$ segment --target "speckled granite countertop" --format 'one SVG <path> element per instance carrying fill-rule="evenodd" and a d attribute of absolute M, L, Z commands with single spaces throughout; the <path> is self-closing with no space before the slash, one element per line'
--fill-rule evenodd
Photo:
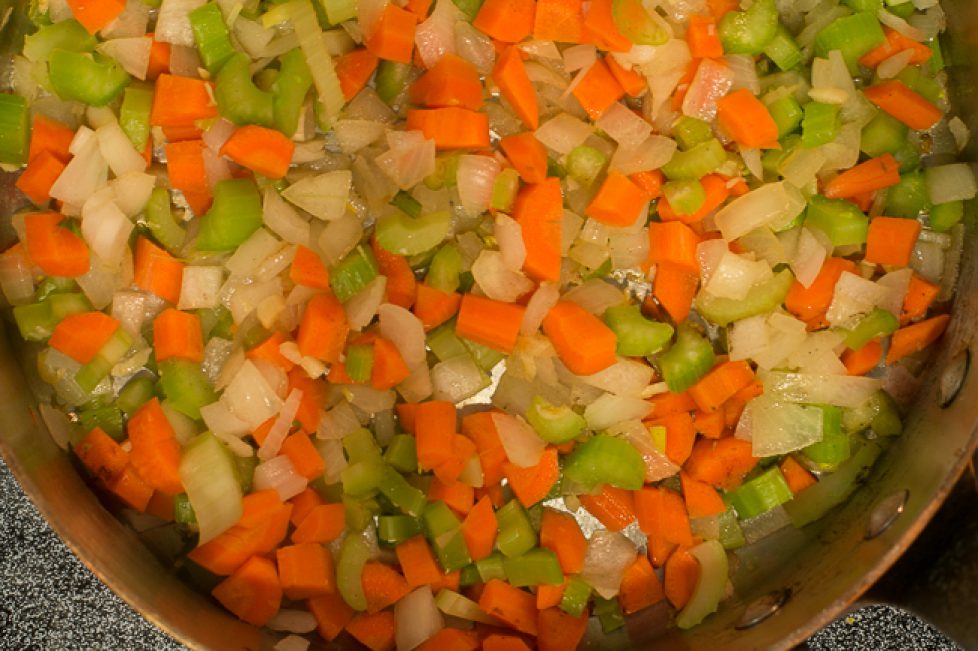
<path fill-rule="evenodd" d="M 10 474 L 5 464 L 0 460 L 0 651 L 71 651 L 78 650 L 173 651 L 185 649 L 128 607 L 85 568 L 46 525 Z M 810 639 L 807 646 L 813 651 L 846 650 L 952 651 L 958 648 L 931 626 L 904 612 L 887 606 L 873 606 L 861 610 L 837 621 Z"/>

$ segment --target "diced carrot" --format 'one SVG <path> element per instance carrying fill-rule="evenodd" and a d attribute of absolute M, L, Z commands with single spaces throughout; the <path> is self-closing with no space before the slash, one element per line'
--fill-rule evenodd
<path fill-rule="evenodd" d="M 906 325 L 924 316 L 940 292 L 939 286 L 924 279 L 914 272 L 905 296 L 900 318 L 901 325 Z"/>
<path fill-rule="evenodd" d="M 504 43 L 518 43 L 528 36 L 533 31 L 534 21 L 537 4 L 534 0 L 484 0 L 472 25 L 497 41 Z"/>
<path fill-rule="evenodd" d="M 529 131 L 504 137 L 500 142 L 500 147 L 507 158 L 526 183 L 534 184 L 543 182 L 547 176 L 547 151 L 543 144 L 537 139 L 533 133 Z"/>
<path fill-rule="evenodd" d="M 174 522 L 175 503 L 174 497 L 158 491 L 154 491 L 146 507 L 146 512 L 162 520 L 169 522 Z"/>
<path fill-rule="evenodd" d="M 593 0 L 584 19 L 584 29 L 587 36 L 598 48 L 614 52 L 627 52 L 632 46 L 632 42 L 620 32 L 614 20 L 612 12 L 612 0 Z M 615 63 L 612 56 L 607 59 L 610 68 Z"/>
<path fill-rule="evenodd" d="M 289 500 L 293 507 L 290 520 L 294 526 L 298 527 L 305 518 L 316 507 L 325 503 L 320 495 L 312 488 L 307 488 Z"/>
<path fill-rule="evenodd" d="M 428 16 L 431 5 L 434 0 L 410 0 L 405 4 L 405 8 L 412 12 L 416 16 L 419 23 L 424 21 Z"/>
<path fill-rule="evenodd" d="M 462 298 L 455 329 L 456 335 L 507 354 L 511 352 L 516 343 L 525 310 L 524 306 L 495 300 L 466 293 Z"/>
<path fill-rule="evenodd" d="M 282 591 L 275 565 L 271 560 L 258 556 L 253 556 L 226 579 L 212 590 L 212 595 L 231 612 L 244 621 L 256 626 L 264 626 L 279 610 L 282 597 Z"/>
<path fill-rule="evenodd" d="M 366 35 L 364 42 L 367 49 L 379 58 L 406 64 L 411 63 L 414 46 L 414 37 L 417 24 L 417 17 L 412 13 L 394 4 L 388 4 L 379 18 L 372 34 Z"/>
<path fill-rule="evenodd" d="M 725 424 L 728 428 L 734 428 L 738 422 L 745 406 L 749 401 L 763 393 L 763 382 L 758 379 L 754 379 L 725 402 L 722 409 L 724 414 Z"/>
<path fill-rule="evenodd" d="M 566 613 L 558 608 L 547 608 L 538 612 L 538 628 L 537 647 L 539 651 L 563 651 L 577 649 L 584 636 L 588 626 L 589 616 L 586 610 L 576 617 Z"/>
<path fill-rule="evenodd" d="M 752 148 L 778 148 L 778 128 L 767 108 L 749 89 L 741 88 L 717 100 L 717 119 L 720 125 L 732 139 L 742 146 Z"/>
<path fill-rule="evenodd" d="M 349 326 L 343 306 L 331 293 L 319 293 L 310 298 L 303 312 L 296 339 L 301 354 L 311 356 L 328 363 L 336 363 L 343 351 L 349 330 Z"/>
<path fill-rule="evenodd" d="M 892 79 L 863 89 L 864 96 L 872 103 L 912 129 L 917 130 L 927 130 L 934 126 L 943 116 L 941 109 L 897 79 Z"/>
<path fill-rule="evenodd" d="M 440 630 L 434 635 L 417 647 L 417 651 L 477 651 L 480 647 L 478 635 L 474 630 L 467 630 L 445 627 Z"/>
<path fill-rule="evenodd" d="M 165 148 L 169 181 L 173 187 L 187 193 L 201 196 L 205 195 L 210 196 L 210 189 L 205 168 L 203 153 L 206 146 L 200 138 L 178 142 L 168 142 Z"/>
<path fill-rule="evenodd" d="M 901 166 L 891 154 L 886 153 L 878 157 L 870 159 L 843 172 L 827 183 L 823 189 L 824 196 L 831 198 L 849 198 L 889 187 L 898 184 L 900 180 L 899 170 Z"/>
<path fill-rule="evenodd" d="M 497 523 L 491 500 L 487 496 L 483 496 L 468 512 L 462 524 L 462 533 L 471 558 L 476 561 L 491 555 L 497 532 Z"/>
<path fill-rule="evenodd" d="M 74 131 L 62 123 L 37 112 L 32 118 L 31 137 L 28 155 L 28 162 L 45 152 L 53 155 L 62 162 L 67 163 L 71 157 L 69 148 L 75 135 Z"/>
<path fill-rule="evenodd" d="M 410 98 L 412 102 L 434 108 L 441 108 L 455 106 L 478 111 L 484 104 L 483 89 L 479 73 L 471 62 L 447 52 L 423 75 L 410 88 Z"/>
<path fill-rule="evenodd" d="M 49 201 L 51 188 L 63 171 L 66 164 L 50 151 L 42 151 L 30 160 L 17 179 L 15 186 L 36 205 L 43 206 Z"/>
<path fill-rule="evenodd" d="M 481 609 L 486 613 L 504 622 L 516 630 L 533 636 L 537 636 L 537 611 L 534 596 L 503 581 L 496 579 L 492 579 L 486 584 L 478 603 Z"/>
<path fill-rule="evenodd" d="M 248 516 L 248 506 L 254 493 L 246 496 L 243 501 L 244 514 L 238 524 L 190 552 L 188 558 L 214 574 L 221 575 L 229 575 L 251 556 L 271 553 L 284 539 L 289 527 L 292 504 L 282 504 L 280 500 L 266 511 Z"/>
<path fill-rule="evenodd" d="M 368 613 L 376 613 L 397 602 L 408 593 L 411 589 L 404 577 L 392 567 L 380 562 L 369 562 L 364 565 L 361 575 L 361 584 L 366 597 Z"/>
<path fill-rule="evenodd" d="M 133 414 L 128 420 L 127 429 L 132 447 L 130 458 L 134 467 L 143 479 L 152 487 L 168 495 L 175 495 L 184 492 L 179 470 L 181 451 L 174 431 L 160 405 L 158 399 L 154 397 Z"/>
<path fill-rule="evenodd" d="M 817 483 L 816 478 L 807 470 L 792 456 L 786 456 L 779 466 L 786 481 L 793 494 L 797 494 Z"/>
<path fill-rule="evenodd" d="M 639 187 L 643 190 L 649 199 L 655 199 L 661 197 L 662 193 L 662 186 L 664 182 L 664 174 L 659 170 L 649 170 L 631 174 L 628 178 Z"/>
<path fill-rule="evenodd" d="M 725 426 L 724 415 L 721 411 L 713 412 L 703 412 L 699 411 L 694 414 L 694 426 L 697 432 L 707 438 L 714 439 L 719 439 Z"/>
<path fill-rule="evenodd" d="M 150 118 L 150 124 L 154 126 L 171 127 L 181 127 L 194 126 L 196 121 L 218 117 L 218 109 L 212 98 L 209 82 L 200 79 L 164 74 L 158 75 Z"/>
<path fill-rule="evenodd" d="M 379 62 L 378 57 L 365 47 L 358 47 L 339 57 L 335 61 L 335 70 L 345 100 L 350 101 L 366 86 L 377 67 Z"/>
<path fill-rule="evenodd" d="M 281 547 L 276 550 L 276 559 L 282 591 L 288 599 L 303 599 L 325 595 L 336 591 L 336 579 L 332 556 L 322 545 L 315 543 L 306 543 Z"/>
<path fill-rule="evenodd" d="M 524 66 L 520 49 L 516 45 L 508 47 L 498 59 L 491 73 L 492 80 L 499 88 L 502 95 L 513 109 L 516 114 L 530 130 L 534 130 L 539 126 L 538 104 L 535 89 L 530 81 Z"/>
<path fill-rule="evenodd" d="M 633 97 L 639 97 L 643 95 L 647 88 L 647 81 L 644 76 L 632 69 L 626 69 L 612 56 L 607 56 L 603 59 L 607 65 L 609 70 L 628 96 Z"/>
<path fill-rule="evenodd" d="M 428 501 L 442 501 L 454 511 L 463 516 L 473 508 L 474 500 L 474 488 L 458 481 L 447 483 L 440 480 L 436 475 L 432 480 L 428 490 Z M 464 439 L 472 445 L 471 441 Z"/>
<path fill-rule="evenodd" d="M 700 569 L 698 561 L 684 549 L 679 549 L 673 553 L 665 563 L 664 584 L 664 594 L 674 608 L 679 609 L 685 606 L 692 594 L 699 576 Z"/>
<path fill-rule="evenodd" d="M 609 531 L 620 531 L 636 520 L 634 500 L 631 492 L 609 485 L 602 485 L 599 493 L 595 495 L 580 495 L 579 499 L 586 510 L 597 518 Z"/>
<path fill-rule="evenodd" d="M 699 281 L 699 274 L 690 272 L 672 263 L 665 262 L 657 265 L 652 291 L 654 297 L 674 322 L 679 323 L 685 321 L 689 314 Z"/>
<path fill-rule="evenodd" d="M 513 216 L 521 225 L 526 254 L 523 269 L 531 278 L 541 281 L 559 281 L 561 265 L 561 236 L 563 213 L 563 200 L 559 178 L 551 177 L 536 183 L 525 185 L 519 191 L 513 209 Z M 544 166 L 546 156 L 544 151 Z"/>
<path fill-rule="evenodd" d="M 688 224 L 700 222 L 727 200 L 731 192 L 728 186 L 728 181 L 718 174 L 709 174 L 699 179 L 706 195 L 702 206 L 696 211 L 690 214 L 675 213 L 665 196 L 658 200 L 657 211 L 663 222 L 678 221 Z"/>
<path fill-rule="evenodd" d="M 717 32 L 716 20 L 711 16 L 690 15 L 686 38 L 692 58 L 719 58 L 723 56 L 723 47 Z"/>
<path fill-rule="evenodd" d="M 886 42 L 874 48 L 865 54 L 859 59 L 859 63 L 869 68 L 875 68 L 885 60 L 906 50 L 911 50 L 911 56 L 907 65 L 917 65 L 927 62 L 933 54 L 932 50 L 924 44 L 914 40 L 889 27 L 884 27 Z"/>
<path fill-rule="evenodd" d="M 346 626 L 346 631 L 358 641 L 372 651 L 393 651 L 395 644 L 395 620 L 393 611 L 384 611 L 371 614 L 358 614 Z"/>
<path fill-rule="evenodd" d="M 75 19 L 91 34 L 95 34 L 114 20 L 125 10 L 126 4 L 125 0 L 68 0 L 68 4 Z"/>
<path fill-rule="evenodd" d="M 48 342 L 51 347 L 68 356 L 82 364 L 87 364 L 93 359 L 113 335 L 119 327 L 119 321 L 102 312 L 92 311 L 68 315 L 56 325 Z"/>
<path fill-rule="evenodd" d="M 563 583 L 556 585 L 551 585 L 543 584 L 536 586 L 536 606 L 538 610 L 559 606 L 561 601 L 566 587 L 567 580 L 566 577 Z"/>
<path fill-rule="evenodd" d="M 468 148 L 481 148 L 490 146 L 488 114 L 457 107 L 435 109 L 415 109 L 407 111 L 407 130 L 421 130 L 426 139 L 434 140 L 438 150 Z"/>
<path fill-rule="evenodd" d="M 663 262 L 670 262 L 692 273 L 699 273 L 699 265 L 696 252 L 700 239 L 690 227 L 678 221 L 659 223 L 655 222 L 649 223 L 649 259 L 654 264 L 659 264 Z"/>
<path fill-rule="evenodd" d="M 400 427 L 405 432 L 413 434 L 415 430 L 416 416 L 417 409 L 419 405 L 418 403 L 396 403 L 395 409 Z"/>
<path fill-rule="evenodd" d="M 686 65 L 685 72 L 679 80 L 670 103 L 672 109 L 677 112 L 681 111 L 682 105 L 684 101 L 690 85 L 695 77 L 702 59 L 691 59 L 689 63 Z M 642 7 L 642 3 L 635 3 L 637 7 Z"/>
<path fill-rule="evenodd" d="M 371 377 L 371 387 L 380 390 L 385 390 L 393 388 L 409 377 L 410 371 L 396 346 L 388 340 L 378 337 L 374 342 L 374 360 Z"/>
<path fill-rule="evenodd" d="M 665 454 L 675 464 L 682 465 L 690 455 L 696 436 L 696 430 L 691 415 L 687 412 L 678 412 L 646 423 L 653 426 L 660 426 L 666 428 Z"/>
<path fill-rule="evenodd" d="M 529 467 L 520 467 L 508 461 L 503 464 L 505 474 L 513 492 L 524 506 L 529 507 L 543 500 L 559 479 L 560 471 L 557 449 L 549 446 L 543 453 L 537 465 Z"/>
<path fill-rule="evenodd" d="M 874 369 L 883 360 L 883 350 L 881 342 L 877 338 L 871 340 L 857 350 L 848 349 L 842 354 L 841 359 L 846 368 L 849 375 L 865 375 Z"/>
<path fill-rule="evenodd" d="M 371 238 L 371 247 L 377 261 L 380 273 L 387 278 L 386 291 L 388 302 L 405 308 L 409 310 L 415 301 L 416 289 L 416 281 L 413 271 L 404 257 L 387 251 L 377 243 L 376 238 Z"/>
<path fill-rule="evenodd" d="M 679 412 L 688 412 L 695 409 L 695 403 L 687 392 L 678 393 L 666 392 L 654 396 L 648 400 L 653 405 L 653 409 L 650 415 L 651 418 L 661 418 Z"/>
<path fill-rule="evenodd" d="M 686 472 L 681 472 L 680 476 L 682 489 L 688 513 L 691 518 L 707 517 L 725 512 L 727 507 L 714 487 L 706 483 L 692 479 Z"/>
<path fill-rule="evenodd" d="M 129 455 L 121 445 L 110 437 L 100 427 L 96 427 L 72 447 L 75 454 L 85 467 L 96 477 L 105 482 L 109 482 L 124 471 L 129 462 Z"/>
<path fill-rule="evenodd" d="M 641 530 L 651 537 L 656 537 L 681 545 L 691 545 L 693 541 L 690 527 L 689 518 L 683 498 L 677 493 L 663 487 L 646 487 L 634 492 L 635 510 Z"/>
<path fill-rule="evenodd" d="M 276 331 L 257 345 L 247 351 L 246 357 L 253 360 L 260 359 L 279 367 L 287 373 L 295 367 L 295 363 L 283 356 L 280 351 L 280 346 L 287 341 L 286 337 L 280 332 Z"/>
<path fill-rule="evenodd" d="M 843 272 L 856 273 L 856 264 L 844 258 L 831 257 L 826 259 L 813 283 L 807 289 L 795 280 L 785 299 L 785 308 L 805 322 L 825 313 L 831 303 L 834 293 L 835 286 Z"/>
<path fill-rule="evenodd" d="M 540 547 L 553 551 L 557 556 L 564 574 L 576 574 L 582 571 L 587 548 L 587 542 L 576 520 L 572 515 L 545 507 L 541 521 L 539 541 Z"/>
<path fill-rule="evenodd" d="M 754 378 L 754 374 L 749 364 L 743 360 L 722 362 L 716 366 L 693 386 L 689 389 L 689 393 L 696 403 L 700 410 L 708 412 L 717 411 L 723 403 L 751 382 Z"/>
<path fill-rule="evenodd" d="M 457 313 L 462 301 L 462 295 L 456 292 L 447 292 L 419 281 L 416 286 L 416 295 L 413 308 L 414 313 L 422 323 L 426 330 L 430 330 L 447 321 Z"/>
<path fill-rule="evenodd" d="M 599 319 L 578 304 L 571 301 L 561 301 L 554 306 L 543 320 L 543 330 L 555 348 L 561 360 L 571 372 L 580 375 L 592 375 L 616 363 L 616 353 L 617 339 L 613 331 Z"/>
<path fill-rule="evenodd" d="M 323 382 L 309 377 L 301 367 L 297 367 L 288 372 L 289 390 L 300 389 L 302 396 L 295 419 L 307 433 L 316 431 L 326 403 L 327 385 Z"/>
<path fill-rule="evenodd" d="M 340 537 L 345 529 L 345 508 L 341 503 L 319 504 L 310 509 L 305 517 L 296 526 L 291 538 L 294 543 L 328 543 Z"/>
<path fill-rule="evenodd" d="M 136 511 L 145 512 L 154 494 L 153 488 L 140 476 L 133 466 L 130 464 L 125 466 L 122 471 L 106 482 L 106 488 L 128 506 Z"/>
<path fill-rule="evenodd" d="M 730 437 L 726 437 L 718 440 L 699 439 L 694 445 L 693 451 L 684 468 L 691 478 L 725 490 L 732 490 L 739 486 L 746 474 L 755 467 L 759 460 L 751 455 L 752 447 L 750 442 Z"/>
<path fill-rule="evenodd" d="M 288 436 L 282 443 L 280 453 L 288 457 L 297 473 L 310 481 L 322 475 L 325 469 L 325 462 L 311 441 L 309 435 L 303 432 L 297 432 Z"/>
<path fill-rule="evenodd" d="M 168 308 L 158 315 L 153 321 L 153 342 L 156 361 L 160 362 L 170 358 L 179 358 L 201 363 L 204 359 L 203 342 L 200 319 L 197 314 L 178 310 L 174 308 Z"/>
<path fill-rule="evenodd" d="M 596 121 L 610 106 L 624 97 L 625 91 L 609 69 L 602 59 L 598 59 L 590 68 L 571 92 L 590 117 Z M 634 214 L 628 226 L 635 220 Z"/>
<path fill-rule="evenodd" d="M 88 273 L 90 266 L 89 250 L 84 240 L 69 229 L 60 225 L 64 218 L 60 213 L 48 211 L 28 214 L 24 216 L 25 234 L 25 243 L 29 257 L 46 275 L 53 276 L 75 277 Z"/>
<path fill-rule="evenodd" d="M 338 593 L 332 593 L 309 599 L 306 603 L 308 608 L 315 618 L 317 623 L 317 630 L 324 639 L 332 641 L 342 632 L 353 617 L 355 612 Z"/>
<path fill-rule="evenodd" d="M 866 245 L 865 260 L 873 263 L 887 265 L 904 266 L 908 264 L 921 229 L 921 223 L 913 219 L 895 218 L 879 216 L 870 221 Z"/>
<path fill-rule="evenodd" d="M 485 411 L 468 414 L 462 418 L 462 433 L 476 443 L 484 476 L 484 483 L 488 486 L 497 485 L 504 475 L 503 465 L 507 458 L 506 454 L 498 435 L 492 417 L 492 412 Z"/>
<path fill-rule="evenodd" d="M 402 542 L 394 548 L 405 579 L 411 589 L 422 585 L 432 584 L 440 580 L 442 576 L 442 572 L 424 536 L 419 535 Z"/>
<path fill-rule="evenodd" d="M 270 179 L 279 179 L 285 176 L 290 166 L 295 148 L 293 140 L 278 130 L 252 124 L 238 127 L 220 148 L 220 154 L 229 158 L 236 163 Z"/>
<path fill-rule="evenodd" d="M 456 431 L 456 408 L 451 402 L 439 400 L 422 403 L 418 406 L 416 414 L 415 431 L 417 453 L 419 465 L 424 469 L 432 469 L 448 459 L 452 453 L 452 444 Z"/>
<path fill-rule="evenodd" d="M 628 615 L 648 607 L 660 601 L 665 597 L 662 585 L 646 555 L 638 554 L 634 562 L 624 571 L 618 595 L 623 611 Z"/>
<path fill-rule="evenodd" d="M 908 355 L 921 351 L 939 338 L 946 328 L 951 317 L 945 313 L 901 328 L 893 333 L 889 349 L 886 356 L 886 363 L 890 365 Z"/>
<path fill-rule="evenodd" d="M 649 199 L 643 190 L 626 176 L 617 171 L 612 171 L 607 176 L 604 182 L 585 210 L 586 215 L 609 226 L 624 227 L 630 226 L 635 223 Z"/>
<path fill-rule="evenodd" d="M 663 567 L 673 553 L 678 547 L 675 543 L 669 542 L 663 539 L 652 537 L 648 539 L 648 556 L 650 561 L 654 567 L 659 568 Z"/>
<path fill-rule="evenodd" d="M 537 0 L 537 4 L 534 22 L 533 35 L 535 39 L 568 43 L 581 43 L 585 41 L 584 21 L 581 0 Z"/>
<path fill-rule="evenodd" d="M 522 639 L 518 636 L 493 633 L 484 638 L 482 647 L 483 651 L 531 651 L 531 647 Z"/>

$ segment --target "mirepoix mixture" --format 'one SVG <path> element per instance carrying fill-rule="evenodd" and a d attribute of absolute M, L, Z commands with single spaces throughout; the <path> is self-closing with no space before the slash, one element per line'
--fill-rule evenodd
<path fill-rule="evenodd" d="M 971 136 L 962 121 L 949 115 L 940 39 L 946 18 L 936 0 L 470 0 L 31 0 L 28 32 L 0 101 L 0 162 L 17 171 L 26 206 L 8 217 L 20 240 L 0 255 L 0 286 L 45 388 L 41 413 L 58 442 L 70 449 L 106 499 L 190 580 L 241 620 L 277 631 L 279 651 L 303 651 L 317 633 L 328 640 L 347 635 L 375 650 L 573 649 L 594 615 L 606 634 L 621 636 L 625 615 L 650 607 L 670 610 L 679 629 L 694 628 L 737 588 L 729 559 L 743 546 L 788 526 L 806 527 L 846 500 L 900 426 L 929 348 L 945 329 L 960 256 L 965 205 L 977 192 L 970 166 L 954 161 Z"/>

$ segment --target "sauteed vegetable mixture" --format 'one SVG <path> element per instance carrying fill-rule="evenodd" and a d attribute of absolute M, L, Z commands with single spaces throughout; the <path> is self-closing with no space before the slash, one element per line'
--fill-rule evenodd
<path fill-rule="evenodd" d="M 913 393 L 928 348 L 945 330 L 960 254 L 965 202 L 977 193 L 972 171 L 954 159 L 970 137 L 962 120 L 948 116 L 939 33 L 946 19 L 936 0 L 661 0 L 35 0 L 29 9 L 33 28 L 13 62 L 12 92 L 0 95 L 0 158 L 31 205 L 9 217 L 20 241 L 0 255 L 0 285 L 47 389 L 41 415 L 109 499 L 190 578 L 241 620 L 285 633 L 278 649 L 304 649 L 313 630 L 328 640 L 348 634 L 370 649 L 572 649 L 594 615 L 607 634 L 623 626 L 625 615 L 647 608 L 671 609 L 678 628 L 696 627 L 729 592 L 733 550 L 787 526 L 807 526 L 845 500 L 901 425 L 900 412 Z"/>

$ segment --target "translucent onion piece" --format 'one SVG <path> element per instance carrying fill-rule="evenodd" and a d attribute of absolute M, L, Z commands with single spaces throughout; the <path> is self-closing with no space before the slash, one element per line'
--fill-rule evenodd
<path fill-rule="evenodd" d="M 451 0 L 437 0 L 434 10 L 428 18 L 418 25 L 415 31 L 415 41 L 418 52 L 426 68 L 430 69 L 436 63 L 446 54 L 456 54 L 456 44 L 455 25 L 460 21 L 464 21 L 466 17 Z"/>
<path fill-rule="evenodd" d="M 527 336 L 534 334 L 538 331 L 543 320 L 552 307 L 560 300 L 559 287 L 553 283 L 545 282 L 540 284 L 527 304 L 520 330 L 522 335 Z"/>
<path fill-rule="evenodd" d="M 651 134 L 652 126 L 621 103 L 615 103 L 604 112 L 594 124 L 622 146 L 634 149 L 641 145 Z"/>
<path fill-rule="evenodd" d="M 251 429 L 248 424 L 233 415 L 224 403 L 220 401 L 215 402 L 204 406 L 200 410 L 201 416 L 207 428 L 216 434 L 221 434 L 230 435 L 236 437 L 241 437 L 251 433 Z"/>
<path fill-rule="evenodd" d="M 345 400 L 342 400 L 323 414 L 317 429 L 317 437 L 324 440 L 339 440 L 357 430 L 361 427 L 359 420 L 350 403 Z"/>
<path fill-rule="evenodd" d="M 378 275 L 360 292 L 347 301 L 344 306 L 350 328 L 358 331 L 363 329 L 372 321 L 384 299 L 387 281 L 386 276 Z"/>
<path fill-rule="evenodd" d="M 184 310 L 213 308 L 218 306 L 220 289 L 223 282 L 223 269 L 218 266 L 186 266 L 183 271 L 180 296 L 178 303 L 178 309 Z"/>
<path fill-rule="evenodd" d="M 426 139 L 421 131 L 388 131 L 387 136 L 389 150 L 377 157 L 376 162 L 386 174 L 392 178 L 401 190 L 408 190 L 416 185 L 435 172 L 435 144 L 433 140 Z"/>
<path fill-rule="evenodd" d="M 152 47 L 152 37 L 139 36 L 128 38 L 117 38 L 103 42 L 96 47 L 97 51 L 116 60 L 128 73 L 140 80 L 145 80 L 150 58 L 150 51 Z"/>
<path fill-rule="evenodd" d="M 586 407 L 584 415 L 589 427 L 594 430 L 601 430 L 623 421 L 636 419 L 640 420 L 650 414 L 652 410 L 652 404 L 643 399 L 605 393 Z"/>
<path fill-rule="evenodd" d="M 352 250 L 359 242 L 363 234 L 363 225 L 358 217 L 351 213 L 347 213 L 329 223 L 322 230 L 316 240 L 324 259 L 329 266 L 335 265 Z"/>
<path fill-rule="evenodd" d="M 405 308 L 388 303 L 380 306 L 378 310 L 380 329 L 381 335 L 392 342 L 398 349 L 410 369 L 426 362 L 426 356 L 425 335 L 423 326 L 418 318 Z"/>
<path fill-rule="evenodd" d="M 204 434 L 194 440 L 182 452 L 179 467 L 180 478 L 195 513 L 199 530 L 198 545 L 202 545 L 225 531 L 240 519 L 242 511 L 242 493 L 234 462 L 224 447 L 213 435 Z"/>
<path fill-rule="evenodd" d="M 264 191 L 263 212 L 264 222 L 266 226 L 284 240 L 291 243 L 308 246 L 310 241 L 310 223 L 300 216 L 297 211 L 286 202 L 274 188 L 269 187 Z"/>
<path fill-rule="evenodd" d="M 790 266 L 798 282 L 806 288 L 810 287 L 816 278 L 829 252 L 807 228 L 801 228 L 796 250 L 790 262 Z"/>
<path fill-rule="evenodd" d="M 274 651 L 307 651 L 311 643 L 305 638 L 295 635 L 288 635 L 276 643 L 273 647 Z"/>
<path fill-rule="evenodd" d="M 711 123 L 716 116 L 717 110 L 717 100 L 727 94 L 734 82 L 734 72 L 727 64 L 709 59 L 703 59 L 699 66 L 688 89 L 682 104 L 682 114 Z"/>
<path fill-rule="evenodd" d="M 384 123 L 370 120 L 354 119 L 344 119 L 336 121 L 333 130 L 340 148 L 347 154 L 352 154 L 381 138 L 387 130 Z"/>
<path fill-rule="evenodd" d="M 513 302 L 533 289 L 533 282 L 520 272 L 507 267 L 500 252 L 486 249 L 482 251 L 472 266 L 471 271 L 475 281 L 488 298 L 505 302 Z"/>
<path fill-rule="evenodd" d="M 430 587 L 426 585 L 416 589 L 397 602 L 394 608 L 395 624 L 395 635 L 397 651 L 412 651 L 434 635 L 444 627 L 444 619 L 437 606 Z"/>
<path fill-rule="evenodd" d="M 196 44 L 189 17 L 189 13 L 195 9 L 205 4 L 205 0 L 163 0 L 159 10 L 153 37 L 158 41 L 193 48 Z"/>
<path fill-rule="evenodd" d="M 495 217 L 493 234 L 496 239 L 505 266 L 510 269 L 517 270 L 521 269 L 526 257 L 526 249 L 520 224 L 504 213 L 497 213 Z"/>
<path fill-rule="evenodd" d="M 531 467 L 538 464 L 547 443 L 536 434 L 535 430 L 520 417 L 501 413 L 492 413 L 492 419 L 508 459 L 513 464 L 520 467 Z"/>
<path fill-rule="evenodd" d="M 584 142 L 593 132 L 593 127 L 579 119 L 567 113 L 561 113 L 541 125 L 534 133 L 535 137 L 547 147 L 560 154 L 567 154 L 576 147 Z"/>
<path fill-rule="evenodd" d="M 283 403 L 282 408 L 268 432 L 258 451 L 258 457 L 263 460 L 268 460 L 278 455 L 281 446 L 288 434 L 300 406 L 303 394 L 301 390 L 294 388 Z"/>
<path fill-rule="evenodd" d="M 845 270 L 841 275 L 835 287 L 832 301 L 826 313 L 826 319 L 831 325 L 839 327 L 852 327 L 858 319 L 889 299 L 890 291 L 886 288 Z"/>
<path fill-rule="evenodd" d="M 766 393 L 791 402 L 813 404 L 826 404 L 844 407 L 856 407 L 860 405 L 880 388 L 881 383 L 879 379 L 856 376 L 827 376 L 795 373 L 777 372 L 773 371 L 762 375 Z"/>
<path fill-rule="evenodd" d="M 352 173 L 348 170 L 337 170 L 317 175 L 308 176 L 301 179 L 291 185 L 281 193 L 284 198 L 298 207 L 323 220 L 337 220 L 345 213 L 352 183 Z"/>
<path fill-rule="evenodd" d="M 597 373 L 587 376 L 580 376 L 582 382 L 607 392 L 625 396 L 640 397 L 655 375 L 654 370 L 648 364 L 628 358 L 619 358 L 616 363 Z"/>
<path fill-rule="evenodd" d="M 438 363 L 431 368 L 430 373 L 433 391 L 432 395 L 435 400 L 445 400 L 456 403 L 473 396 L 488 385 L 488 378 L 478 366 L 470 355 L 461 355 Z"/>
<path fill-rule="evenodd" d="M 805 207 L 803 202 L 800 207 L 794 202 L 783 182 L 764 185 L 736 199 L 721 209 L 715 216 L 714 221 L 726 240 L 734 240 L 762 226 L 794 218 Z"/>
<path fill-rule="evenodd" d="M 98 142 L 93 131 L 83 126 L 78 130 L 71 146 L 73 156 L 51 188 L 50 196 L 69 205 L 80 207 L 92 194 L 107 182 L 108 165 L 100 151 Z"/>
<path fill-rule="evenodd" d="M 232 276 L 250 276 L 260 263 L 283 247 L 283 243 L 263 228 L 259 228 L 246 240 L 242 243 L 226 261 L 225 266 Z"/>
<path fill-rule="evenodd" d="M 480 74 L 487 75 L 491 73 L 495 57 L 495 50 L 491 40 L 465 20 L 459 20 L 455 25 L 455 45 L 457 55 L 473 64 Z"/>
<path fill-rule="evenodd" d="M 954 163 L 925 169 L 925 180 L 929 196 L 934 204 L 938 204 L 960 200 L 968 200 L 974 198 L 978 189 L 974 173 L 968 163 Z"/>
<path fill-rule="evenodd" d="M 581 576 L 602 598 L 611 599 L 618 594 L 624 571 L 634 562 L 637 550 L 634 544 L 621 533 L 602 530 L 593 532 L 588 544 Z"/>
<path fill-rule="evenodd" d="M 735 437 L 752 441 L 752 455 L 759 457 L 786 454 L 822 440 L 822 410 L 817 407 L 799 405 L 788 402 L 780 402 L 763 394 L 748 403 L 738 424 Z"/>
<path fill-rule="evenodd" d="M 677 149 L 677 145 L 675 141 L 660 135 L 651 135 L 635 147 L 620 146 L 612 157 L 609 168 L 627 175 L 635 173 L 657 169 L 668 163 Z"/>
<path fill-rule="evenodd" d="M 459 157 L 456 175 L 457 188 L 463 209 L 471 216 L 476 216 L 487 210 L 489 207 L 495 180 L 501 170 L 499 162 L 494 157 L 477 155 L 463 155 Z M 431 143 L 432 157 L 434 150 L 434 142 Z M 450 4 L 452 0 L 442 0 Z"/>
<path fill-rule="evenodd" d="M 268 383 L 264 376 L 251 360 L 245 360 L 241 365 L 236 374 L 226 388 L 222 398 L 232 413 L 247 424 L 253 430 L 280 411 L 283 403 L 274 390 Z"/>
<path fill-rule="evenodd" d="M 255 467 L 253 482 L 254 490 L 276 490 L 281 500 L 286 501 L 299 494 L 306 488 L 308 481 L 298 473 L 288 456 L 282 455 L 260 463 Z"/>
<path fill-rule="evenodd" d="M 117 266 L 127 252 L 129 238 L 134 226 L 127 216 L 119 209 L 111 199 L 113 193 L 109 192 L 106 197 L 102 192 L 92 195 L 82 208 L 82 216 L 81 229 L 83 237 L 93 251 L 107 266 Z"/>
<path fill-rule="evenodd" d="M 626 297 L 621 289 L 601 279 L 591 279 L 565 293 L 561 300 L 565 300 L 574 302 L 593 314 L 600 316 L 610 307 L 620 305 L 626 302 Z"/>

